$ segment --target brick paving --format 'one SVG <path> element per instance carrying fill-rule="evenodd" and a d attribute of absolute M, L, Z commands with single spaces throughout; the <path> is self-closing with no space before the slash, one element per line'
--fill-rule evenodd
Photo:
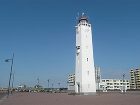
<path fill-rule="evenodd" d="M 123 94 L 119 93 L 100 93 L 100 95 L 97 95 L 99 94 L 93 96 L 83 95 L 69 95 L 66 93 L 55 93 L 51 94 L 45 93 L 16 93 L 12 95 L 7 98 L 6 98 L 1 101 L 0 100 L 0 105 L 140 105 L 140 92 L 132 92 L 130 93 Z"/>

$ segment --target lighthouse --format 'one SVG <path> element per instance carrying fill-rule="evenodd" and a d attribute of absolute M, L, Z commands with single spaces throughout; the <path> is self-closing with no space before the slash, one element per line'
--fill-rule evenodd
<path fill-rule="evenodd" d="M 75 92 L 79 94 L 84 94 L 86 95 L 91 94 L 95 94 L 96 92 L 95 74 L 94 60 L 93 53 L 92 34 L 92 28 L 90 23 L 89 22 L 88 17 L 83 14 L 79 17 L 76 28 L 76 55 L 75 53 L 76 58 L 75 73 Z"/>

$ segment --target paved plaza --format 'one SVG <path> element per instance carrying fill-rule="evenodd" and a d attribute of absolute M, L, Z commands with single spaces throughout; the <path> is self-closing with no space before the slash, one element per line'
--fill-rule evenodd
<path fill-rule="evenodd" d="M 0 104 L 1 105 L 140 105 L 140 92 L 129 92 L 125 94 L 120 93 L 116 92 L 114 94 L 114 92 L 112 93 L 102 93 L 94 95 L 69 95 L 66 93 L 52 93 L 54 94 L 48 93 L 16 93 L 12 95 L 11 94 L 8 98 L 4 97 L 1 99 Z"/>

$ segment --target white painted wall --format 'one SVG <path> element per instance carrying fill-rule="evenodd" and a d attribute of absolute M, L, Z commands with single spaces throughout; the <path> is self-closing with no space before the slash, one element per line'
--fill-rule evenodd
<path fill-rule="evenodd" d="M 79 93 L 94 93 L 96 92 L 95 75 L 94 61 L 93 56 L 93 52 L 92 39 L 92 35 L 91 24 L 87 23 L 89 22 L 84 21 L 80 21 L 78 25 L 76 27 L 76 60 L 75 77 L 75 92 L 77 93 L 81 92 Z"/>

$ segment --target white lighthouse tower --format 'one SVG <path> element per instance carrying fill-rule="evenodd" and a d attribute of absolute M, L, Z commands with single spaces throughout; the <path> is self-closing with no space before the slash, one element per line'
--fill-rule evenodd
<path fill-rule="evenodd" d="M 75 76 L 75 91 L 76 93 L 85 94 L 95 94 L 96 92 L 95 74 L 94 62 L 93 55 L 92 36 L 91 23 L 90 25 L 88 19 L 83 13 L 81 17 L 79 17 L 78 22 L 76 28 L 76 59 Z"/>

